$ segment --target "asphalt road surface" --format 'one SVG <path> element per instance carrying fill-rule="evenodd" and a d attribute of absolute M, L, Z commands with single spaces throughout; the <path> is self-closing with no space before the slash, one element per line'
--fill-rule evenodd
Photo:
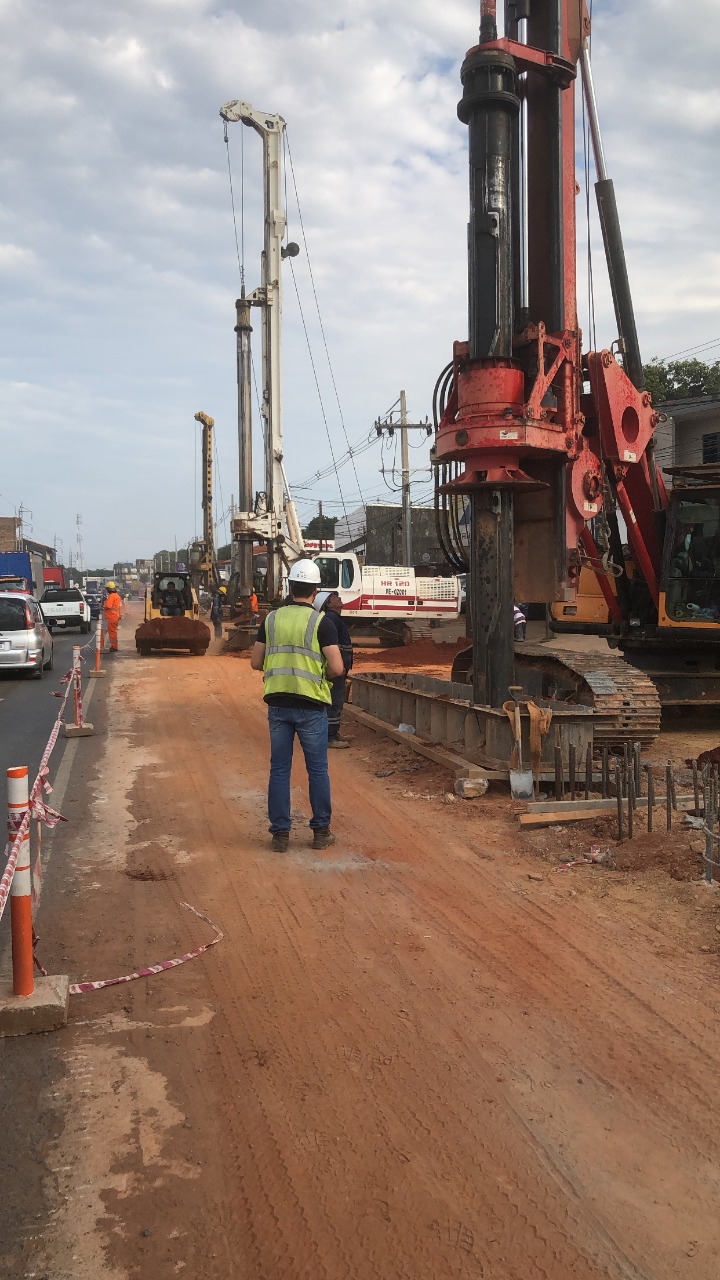
<path fill-rule="evenodd" d="M 86 643 L 87 637 L 74 630 L 54 637 L 54 671 L 45 671 L 42 680 L 28 677 L 24 672 L 0 670 L 0 786 L 5 799 L 5 776 L 7 768 L 28 765 L 31 783 L 34 779 L 42 754 L 58 712 L 59 703 L 53 692 L 60 689 L 60 678 L 72 667 L 72 650 L 74 645 Z"/>

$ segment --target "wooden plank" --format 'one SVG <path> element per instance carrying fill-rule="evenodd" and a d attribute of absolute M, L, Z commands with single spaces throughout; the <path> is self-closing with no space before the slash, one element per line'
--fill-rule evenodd
<path fill-rule="evenodd" d="M 429 743 L 418 735 L 401 732 L 394 726 L 349 703 L 345 707 L 345 711 L 351 713 L 360 723 L 373 730 L 383 734 L 419 753 L 452 773 L 457 777 L 481 777 L 491 780 L 508 780 L 508 772 L 504 770 L 488 770 L 461 756 Z"/>
<path fill-rule="evenodd" d="M 617 799 L 613 798 L 591 802 L 579 801 L 555 805 L 531 802 L 526 811 L 519 815 L 519 823 L 525 827 L 537 827 L 562 824 L 605 817 L 617 811 Z M 694 810 L 694 797 L 678 797 L 676 812 L 690 812 Z M 647 797 L 639 797 L 636 813 L 647 809 Z M 665 796 L 655 796 L 654 810 L 665 806 Z M 623 800 L 624 808 L 627 802 Z"/>
<path fill-rule="evenodd" d="M 603 799 L 568 801 L 564 802 L 550 801 L 529 801 L 525 809 L 529 813 L 568 813 L 601 810 L 615 811 L 617 804 L 615 796 Z M 677 801 L 677 810 L 687 812 L 695 808 L 694 796 L 678 796 Z M 647 796 L 639 796 L 636 809 L 647 808 Z M 654 796 L 654 807 L 663 807 L 665 803 L 665 796 Z"/>
<path fill-rule="evenodd" d="M 591 810 L 583 810 L 579 812 L 568 812 L 559 808 L 553 811 L 542 813 L 520 813 L 518 822 L 525 827 L 539 827 L 593 819 L 608 816 L 609 809 L 603 808 L 595 808 Z"/>
<path fill-rule="evenodd" d="M 616 803 L 615 798 L 603 799 L 599 797 L 595 799 L 560 802 L 554 800 L 550 801 L 532 801 L 527 803 L 527 812 L 541 814 L 550 812 L 555 813 L 560 811 L 569 813 L 603 809 L 610 809 L 615 807 Z"/>

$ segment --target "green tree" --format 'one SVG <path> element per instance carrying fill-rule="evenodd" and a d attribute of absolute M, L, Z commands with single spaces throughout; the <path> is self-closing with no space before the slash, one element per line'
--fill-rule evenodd
<path fill-rule="evenodd" d="M 646 386 L 651 393 L 655 403 L 671 401 L 711 394 L 720 394 L 720 361 L 708 364 L 698 359 L 678 360 L 663 362 L 656 359 L 644 366 Z"/>
<path fill-rule="evenodd" d="M 302 529 L 303 538 L 318 539 L 333 539 L 336 525 L 338 518 L 323 515 L 321 519 L 319 515 L 312 518 L 306 527 Z"/>

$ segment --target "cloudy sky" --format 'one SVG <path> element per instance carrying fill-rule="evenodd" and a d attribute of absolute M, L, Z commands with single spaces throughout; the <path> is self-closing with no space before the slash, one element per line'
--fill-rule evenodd
<path fill-rule="evenodd" d="M 237 483 L 234 304 L 239 282 L 220 105 L 236 97 L 285 117 L 313 273 L 338 396 L 326 359 L 304 251 L 292 266 L 322 390 L 318 399 L 289 264 L 284 265 L 286 463 L 291 484 L 301 485 L 330 461 L 323 411 L 337 456 L 361 440 L 405 387 L 413 420 L 429 415 L 434 378 L 450 357 L 453 338 L 466 336 L 465 229 L 467 214 L 466 130 L 456 120 L 460 61 L 477 37 L 479 0 L 123 0 L 0 0 L 0 227 L 2 427 L 1 514 L 25 505 L 33 537 L 75 551 L 76 515 L 81 513 L 85 566 L 141 556 L 193 536 L 199 526 L 196 495 L 197 409 L 216 418 L 219 458 L 218 513 L 228 508 Z M 644 357 L 667 356 L 717 339 L 707 358 L 720 357 L 720 251 L 717 237 L 720 22 L 718 0 L 696 0 L 689 11 L 673 0 L 594 0 L 593 61 L 608 164 L 616 183 Z M 238 216 L 243 189 L 247 288 L 259 284 L 261 145 L 258 136 L 237 123 L 228 130 Z M 307 520 L 321 498 L 332 514 L 387 493 L 379 468 L 393 461 L 375 445 L 339 474 L 297 491 L 300 515 Z M 615 337 L 603 272 L 596 269 L 598 342 L 604 346 Z M 429 492 L 426 447 L 414 453 L 419 501 Z M 292 181 L 288 181 L 289 235 L 302 239 Z M 583 227 L 578 275 L 586 273 Z"/>

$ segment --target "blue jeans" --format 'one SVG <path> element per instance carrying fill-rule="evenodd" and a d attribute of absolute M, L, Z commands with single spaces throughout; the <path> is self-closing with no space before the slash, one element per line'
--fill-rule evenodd
<path fill-rule="evenodd" d="M 271 765 L 268 792 L 268 813 L 271 833 L 291 831 L 291 771 L 295 733 L 298 737 L 304 754 L 309 783 L 309 796 L 312 813 L 310 828 L 317 829 L 329 827 L 331 819 L 331 799 L 327 752 L 328 730 L 327 711 L 323 703 L 316 708 L 274 706 L 269 703 L 268 710 L 271 750 Z"/>
<path fill-rule="evenodd" d="M 344 675 L 333 680 L 331 687 L 332 702 L 328 714 L 328 739 L 339 737 L 340 723 L 341 717 L 346 698 L 347 677 Z"/>

